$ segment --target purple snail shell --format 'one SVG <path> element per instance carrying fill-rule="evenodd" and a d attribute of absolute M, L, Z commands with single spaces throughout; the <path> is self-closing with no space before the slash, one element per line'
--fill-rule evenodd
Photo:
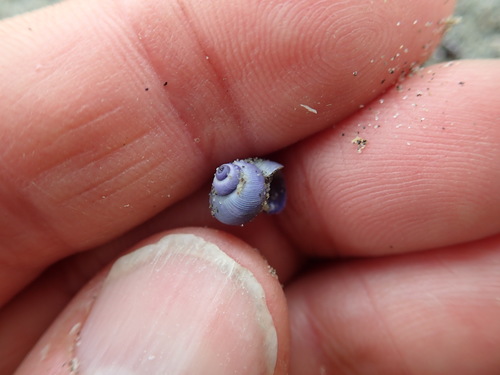
<path fill-rule="evenodd" d="M 283 165 L 273 161 L 256 158 L 251 158 L 224 164 L 216 168 L 209 199 L 211 214 L 220 222 L 230 225 L 241 225 L 251 220 L 263 211 L 270 214 L 280 213 L 284 208 L 286 201 L 286 192 L 285 183 L 281 172 Z"/>

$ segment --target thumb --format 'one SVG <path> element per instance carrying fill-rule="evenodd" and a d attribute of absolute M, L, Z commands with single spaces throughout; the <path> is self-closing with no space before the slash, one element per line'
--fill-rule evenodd
<path fill-rule="evenodd" d="M 285 356 L 288 351 L 288 325 L 284 298 L 279 284 L 260 255 L 245 244 L 225 234 L 209 230 L 191 229 L 173 232 L 159 237 L 116 261 L 106 276 L 98 277 L 80 293 L 44 336 L 18 370 L 17 374 L 47 373 L 64 374 L 73 371 L 82 374 L 197 374 L 286 374 Z"/>

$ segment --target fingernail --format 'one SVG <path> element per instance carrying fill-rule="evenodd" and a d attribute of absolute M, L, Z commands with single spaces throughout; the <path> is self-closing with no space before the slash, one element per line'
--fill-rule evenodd
<path fill-rule="evenodd" d="M 161 374 L 272 374 L 277 360 L 277 334 L 271 315 L 266 304 L 264 289 L 251 272 L 226 255 L 218 246 L 192 234 L 171 234 L 154 244 L 148 245 L 117 260 L 108 275 L 81 332 L 77 353 L 80 374 L 104 375 Z"/>

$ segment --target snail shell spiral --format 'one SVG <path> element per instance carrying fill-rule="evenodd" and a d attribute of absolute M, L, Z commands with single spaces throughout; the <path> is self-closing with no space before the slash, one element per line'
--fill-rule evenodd
<path fill-rule="evenodd" d="M 213 181 L 209 201 L 212 215 L 221 222 L 230 225 L 241 225 L 251 220 L 262 211 L 272 214 L 282 212 L 286 202 L 286 190 L 284 181 L 281 171 L 283 165 L 273 161 L 256 158 L 239 160 L 219 166 L 216 170 Z"/>

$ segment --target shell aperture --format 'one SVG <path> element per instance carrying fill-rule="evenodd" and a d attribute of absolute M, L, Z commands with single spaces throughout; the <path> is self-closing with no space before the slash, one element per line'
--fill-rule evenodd
<path fill-rule="evenodd" d="M 279 213 L 284 209 L 286 202 L 286 193 L 285 182 L 281 172 L 283 165 L 272 161 L 256 158 L 239 160 L 219 166 L 216 170 L 213 181 L 209 201 L 212 215 L 221 222 L 230 225 L 241 225 L 251 220 L 262 211 L 272 214 Z"/>

